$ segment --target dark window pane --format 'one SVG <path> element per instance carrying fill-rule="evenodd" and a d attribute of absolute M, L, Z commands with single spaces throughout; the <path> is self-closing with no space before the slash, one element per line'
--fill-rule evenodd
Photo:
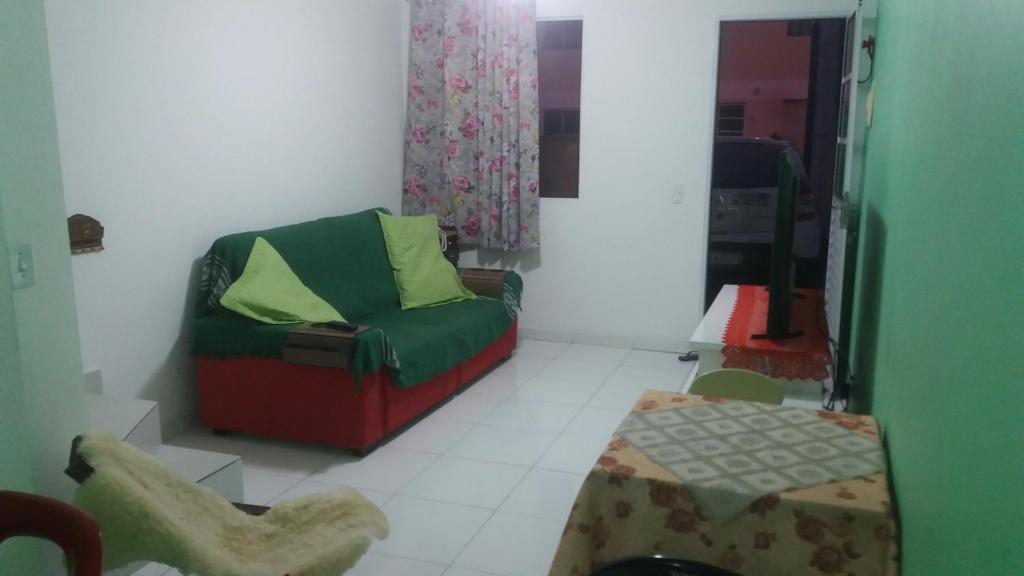
<path fill-rule="evenodd" d="M 580 110 L 566 110 L 563 114 L 563 131 L 565 134 L 578 135 L 580 130 Z"/>
<path fill-rule="evenodd" d="M 542 21 L 538 23 L 538 42 L 540 50 L 559 50 L 563 49 L 564 43 L 564 31 L 561 21 Z"/>
<path fill-rule="evenodd" d="M 722 118 L 743 118 L 745 115 L 745 106 L 742 104 L 722 104 L 719 109 L 719 116 Z"/>
<path fill-rule="evenodd" d="M 555 198 L 577 198 L 579 185 L 579 137 L 574 135 L 543 136 L 540 147 L 540 197 Z"/>
<path fill-rule="evenodd" d="M 558 110 L 548 110 L 543 112 L 543 135 L 555 135 L 563 133 L 563 118 L 562 111 Z"/>
<path fill-rule="evenodd" d="M 564 26 L 564 49 L 569 50 L 582 50 L 582 26 L 583 24 L 581 20 L 571 20 L 562 22 Z"/>
<path fill-rule="evenodd" d="M 541 21 L 537 23 L 538 51 L 539 90 L 542 109 L 539 161 L 540 165 L 540 196 L 547 198 L 579 198 L 579 143 L 580 121 L 579 99 L 581 86 L 580 65 L 582 46 L 582 20 L 563 20 L 559 21 Z"/>
<path fill-rule="evenodd" d="M 742 118 L 738 119 L 726 119 L 724 118 L 719 120 L 718 127 L 719 132 L 735 132 L 742 133 L 744 129 L 744 122 Z"/>

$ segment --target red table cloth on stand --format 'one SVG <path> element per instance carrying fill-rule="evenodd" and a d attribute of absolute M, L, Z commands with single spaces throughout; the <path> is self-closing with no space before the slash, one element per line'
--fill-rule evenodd
<path fill-rule="evenodd" d="M 768 292 L 764 286 L 740 285 L 737 291 L 737 298 L 723 337 L 723 368 L 740 368 L 755 371 L 775 378 L 795 380 L 824 380 L 828 378 L 831 359 L 827 343 L 824 315 L 820 290 L 798 289 L 793 292 L 804 297 L 792 299 L 791 314 L 791 330 L 803 330 L 802 335 L 782 340 L 754 339 L 754 335 L 765 333 L 769 299 Z"/>

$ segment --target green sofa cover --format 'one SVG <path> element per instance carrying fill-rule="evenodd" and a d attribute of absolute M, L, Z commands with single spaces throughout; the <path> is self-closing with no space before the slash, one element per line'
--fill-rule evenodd
<path fill-rule="evenodd" d="M 276 249 L 306 286 L 341 312 L 350 321 L 372 327 L 357 336 L 349 369 L 358 383 L 361 375 L 387 367 L 396 386 L 409 387 L 438 375 L 471 358 L 505 333 L 514 321 L 520 305 L 522 279 L 515 273 L 506 274 L 503 299 L 482 296 L 474 300 L 403 311 L 377 215 L 378 209 L 259 231 L 232 234 L 216 240 L 202 261 L 194 324 L 193 353 L 209 357 L 280 357 L 291 325 L 268 325 L 246 318 L 222 307 L 218 302 L 231 283 L 241 275 L 256 237 L 263 237 Z"/>

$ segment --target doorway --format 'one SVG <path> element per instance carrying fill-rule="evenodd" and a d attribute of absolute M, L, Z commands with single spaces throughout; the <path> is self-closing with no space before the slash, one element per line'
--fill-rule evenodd
<path fill-rule="evenodd" d="M 794 233 L 795 287 L 823 289 L 826 275 L 830 218 L 836 166 L 836 154 L 843 69 L 846 22 L 845 18 L 784 20 L 734 21 L 721 23 L 709 217 L 705 299 L 706 311 L 724 284 L 768 285 L 775 228 L 780 156 L 794 152 L 801 162 L 801 185 Z"/>

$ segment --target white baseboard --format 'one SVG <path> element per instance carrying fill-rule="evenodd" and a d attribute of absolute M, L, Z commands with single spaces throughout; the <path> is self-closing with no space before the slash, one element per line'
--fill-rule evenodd
<path fill-rule="evenodd" d="M 520 327 L 517 334 L 520 338 L 611 347 L 616 348 L 635 349 L 674 353 L 681 353 L 689 350 L 689 341 L 681 340 L 640 338 L 611 334 L 584 333 L 525 327 Z"/>

